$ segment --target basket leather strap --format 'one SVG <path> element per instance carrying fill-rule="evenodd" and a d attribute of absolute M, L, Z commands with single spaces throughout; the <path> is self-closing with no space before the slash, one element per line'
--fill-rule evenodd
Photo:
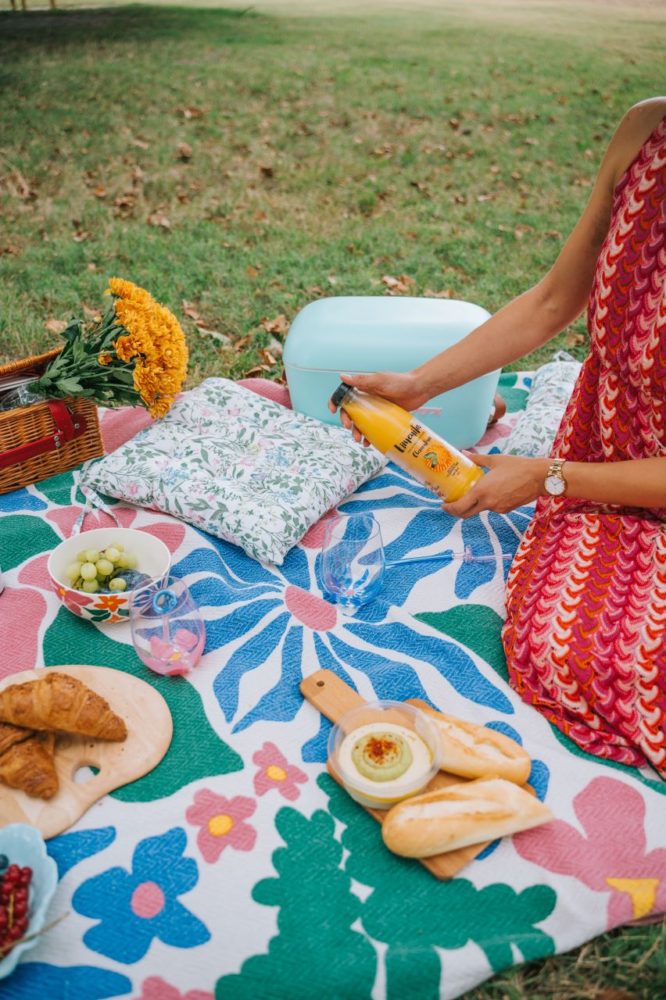
<path fill-rule="evenodd" d="M 72 415 L 69 409 L 62 400 L 49 400 L 45 403 L 49 408 L 53 420 L 54 428 L 53 433 L 30 442 L 25 443 L 0 453 L 0 470 L 46 453 L 57 450 L 70 441 L 84 434 L 86 430 L 86 421 L 81 414 Z"/>

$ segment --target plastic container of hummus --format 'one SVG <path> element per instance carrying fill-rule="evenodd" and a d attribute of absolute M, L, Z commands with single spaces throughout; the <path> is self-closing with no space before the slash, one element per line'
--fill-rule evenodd
<path fill-rule="evenodd" d="M 439 769 L 439 741 L 436 727 L 425 714 L 410 705 L 394 701 L 384 700 L 364 704 L 346 713 L 332 729 L 328 743 L 329 764 L 351 797 L 364 806 L 377 809 L 388 809 L 396 803 L 423 790 Z"/>

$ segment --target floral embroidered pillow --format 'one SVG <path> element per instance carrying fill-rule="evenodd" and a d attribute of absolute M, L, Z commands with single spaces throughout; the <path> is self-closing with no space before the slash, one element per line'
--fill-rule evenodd
<path fill-rule="evenodd" d="M 526 406 L 505 442 L 502 449 L 503 453 L 531 457 L 546 457 L 550 455 L 553 442 L 582 365 L 565 351 L 555 353 L 552 361 L 541 366 L 535 373 Z"/>
<path fill-rule="evenodd" d="M 374 450 L 356 443 L 348 432 L 298 413 L 225 379 L 211 378 L 179 398 L 164 419 L 141 431 L 127 443 L 82 471 L 81 483 L 113 497 L 165 512 L 237 545 L 259 561 L 280 565 L 286 554 L 325 512 L 343 500 L 384 465 L 384 458 Z"/>

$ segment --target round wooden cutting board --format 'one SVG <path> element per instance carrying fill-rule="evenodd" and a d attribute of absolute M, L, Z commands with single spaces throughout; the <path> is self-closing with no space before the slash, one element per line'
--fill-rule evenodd
<path fill-rule="evenodd" d="M 58 736 L 55 751 L 55 763 L 60 785 L 58 792 L 51 800 L 33 798 L 0 782 L 0 827 L 13 822 L 27 822 L 39 829 L 45 839 L 55 836 L 72 826 L 93 803 L 109 792 L 142 776 L 154 768 L 164 756 L 171 742 L 173 727 L 171 715 L 165 700 L 150 684 L 124 672 L 104 667 L 83 665 L 59 665 L 45 669 L 20 672 L 0 680 L 0 691 L 14 684 L 38 679 L 54 671 L 72 675 L 108 701 L 110 708 L 125 721 L 128 732 L 125 742 L 111 742 L 63 734 Z M 85 769 L 90 766 L 99 770 L 95 775 Z"/>

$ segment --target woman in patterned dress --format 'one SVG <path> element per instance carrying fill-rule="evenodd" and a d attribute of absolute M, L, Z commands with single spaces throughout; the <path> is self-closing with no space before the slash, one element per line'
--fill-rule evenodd
<path fill-rule="evenodd" d="M 412 410 L 440 393 L 514 361 L 550 340 L 587 308 L 590 347 L 548 459 L 496 455 L 471 457 L 490 471 L 464 498 L 443 508 L 464 519 L 484 510 L 504 512 L 537 499 L 535 513 L 519 547 L 509 575 L 503 639 L 511 682 L 520 694 L 587 752 L 632 766 L 650 764 L 666 779 L 666 97 L 637 103 L 623 118 L 606 151 L 590 200 L 553 267 L 544 278 L 457 344 L 409 373 L 384 373 L 348 378 L 361 389 L 383 395 Z"/>

